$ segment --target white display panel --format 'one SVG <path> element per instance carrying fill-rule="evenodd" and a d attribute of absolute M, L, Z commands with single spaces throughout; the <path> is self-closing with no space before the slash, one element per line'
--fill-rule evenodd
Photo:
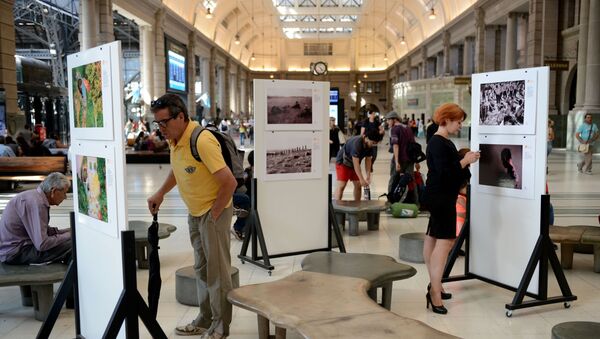
<path fill-rule="evenodd" d="M 98 60 L 102 60 L 103 105 L 105 126 L 101 128 L 73 128 L 75 116 L 70 114 L 71 134 L 71 145 L 70 155 L 74 185 L 74 204 L 77 244 L 79 309 L 80 313 L 82 335 L 87 338 L 101 338 L 108 324 L 123 288 L 122 260 L 120 231 L 126 230 L 128 224 L 124 149 L 121 137 L 124 126 L 122 92 L 121 61 L 121 42 L 118 41 L 68 56 L 69 75 L 74 67 Z M 86 179 L 90 179 L 88 175 L 98 175 L 99 158 L 106 159 L 106 178 L 105 182 L 106 204 L 96 201 L 97 206 L 87 207 L 81 213 L 77 188 L 77 155 L 81 161 L 80 168 L 83 163 L 83 156 L 87 156 L 87 163 L 93 173 L 88 173 Z M 85 187 L 84 193 L 93 200 L 97 200 L 102 188 L 96 187 Z M 74 94 L 70 84 L 69 99 L 72 108 Z M 123 326 L 118 337 L 125 338 Z M 85 182 L 95 186 L 102 185 L 98 182 Z M 107 213 L 100 213 L 105 207 Z"/>
<path fill-rule="evenodd" d="M 72 137 L 81 140 L 113 140 L 113 119 L 111 90 L 119 83 L 114 78 L 115 72 L 120 74 L 120 70 L 115 70 L 111 60 L 111 49 L 109 45 L 103 45 L 85 51 L 67 56 L 68 72 L 70 131 Z M 120 130 L 117 135 L 121 134 Z"/>
<path fill-rule="evenodd" d="M 323 82 L 273 80 L 254 80 L 255 142 L 255 160 L 257 167 L 255 174 L 257 181 L 257 207 L 269 255 L 273 255 L 320 249 L 326 249 L 328 245 L 328 165 L 327 152 L 322 149 L 328 145 L 328 105 L 329 91 L 329 83 Z M 292 125 L 279 126 L 273 131 L 273 125 L 267 123 L 267 92 L 272 93 L 274 88 L 280 88 L 292 93 L 304 92 L 312 94 L 313 112 L 320 114 L 312 116 L 320 124 L 308 126 Z M 296 145 L 298 137 L 301 144 L 310 142 L 318 152 L 312 152 L 311 171 L 310 177 L 306 177 L 306 173 L 286 174 L 266 175 L 267 150 L 287 145 Z M 305 132 L 299 132 L 300 127 Z"/>
<path fill-rule="evenodd" d="M 478 74 L 478 83 L 472 85 L 472 126 L 479 126 L 479 133 L 496 134 L 536 134 L 536 101 L 538 92 L 537 88 L 538 82 L 535 71 L 528 71 L 528 69 L 513 70 Z"/>
<path fill-rule="evenodd" d="M 498 149 L 508 148 L 515 154 L 521 153 L 521 162 L 514 161 L 515 167 L 523 166 L 519 171 L 522 176 L 521 188 L 507 188 L 493 183 L 489 178 L 494 178 L 495 174 L 488 175 L 488 179 L 481 184 L 480 171 L 481 163 L 472 165 L 470 214 L 469 272 L 474 274 L 514 288 L 518 287 L 540 234 L 541 212 L 541 195 L 545 194 L 546 172 L 546 142 L 548 107 L 549 71 L 546 67 L 498 72 L 472 75 L 473 84 L 471 146 L 472 150 L 481 150 L 481 145 L 487 151 L 496 154 L 491 157 L 498 159 Z M 527 79 L 536 84 L 537 92 L 532 96 L 536 99 L 533 109 L 536 113 L 534 121 L 527 125 L 527 115 L 524 126 L 493 126 L 493 135 L 489 135 L 491 126 L 480 126 L 480 94 L 481 84 L 500 82 L 515 79 Z M 536 294 L 539 289 L 539 267 L 537 267 L 527 291 Z M 515 132 L 518 128 L 521 132 L 534 131 L 536 135 L 527 135 Z M 495 166 L 483 164 L 489 169 Z"/>

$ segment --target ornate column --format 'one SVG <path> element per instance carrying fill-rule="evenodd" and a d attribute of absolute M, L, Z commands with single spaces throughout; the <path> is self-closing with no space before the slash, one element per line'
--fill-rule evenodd
<path fill-rule="evenodd" d="M 83 51 L 93 47 L 97 45 L 98 28 L 96 20 L 96 2 L 93 0 L 81 0 L 81 6 L 80 23 L 81 37 L 80 50 Z M 12 14 L 12 8 L 10 12 Z"/>
<path fill-rule="evenodd" d="M 471 36 L 467 36 L 464 41 L 464 46 L 463 59 L 464 57 L 463 66 L 463 74 L 468 75 L 472 74 L 474 70 L 474 57 L 475 37 Z"/>
<path fill-rule="evenodd" d="M 154 75 L 154 89 L 153 93 L 154 97 L 159 97 L 166 93 L 166 73 L 165 64 L 166 64 L 164 48 L 164 30 L 165 10 L 161 8 L 155 14 L 154 18 L 155 20 L 153 29 L 154 31 L 154 61 L 153 65 Z"/>
<path fill-rule="evenodd" d="M 586 70 L 587 56 L 588 42 L 589 10 L 590 0 L 580 0 L 580 20 L 578 38 L 577 72 L 576 95 L 576 101 L 574 110 L 578 110 L 582 109 L 585 101 L 586 89 L 585 85 L 586 83 Z"/>
<path fill-rule="evenodd" d="M 518 50 L 517 66 L 521 68 L 527 66 L 527 58 L 528 46 L 527 42 L 528 28 L 528 14 L 524 13 L 520 13 L 517 19 L 517 52 Z"/>
<path fill-rule="evenodd" d="M 485 11 L 481 8 L 475 8 L 474 15 L 475 13 L 475 26 L 476 30 L 475 43 L 474 70 L 474 72 L 479 73 L 484 71 L 485 55 L 484 53 L 485 49 L 485 38 L 486 34 L 485 29 Z"/>
<path fill-rule="evenodd" d="M 230 83 L 231 73 L 231 60 L 229 56 L 226 56 L 226 61 L 224 70 L 223 81 L 224 90 L 223 93 L 223 97 L 221 107 L 223 114 L 224 112 L 224 117 L 230 117 L 231 109 L 231 105 L 230 101 L 231 95 L 231 87 Z"/>
<path fill-rule="evenodd" d="M 98 0 L 99 16 L 99 34 L 98 45 L 104 44 L 115 40 L 114 32 L 113 15 L 113 0 Z"/>
<path fill-rule="evenodd" d="M 0 0 L 0 88 L 5 89 L 6 112 L 7 126 L 9 133 L 14 134 L 19 129 L 23 127 L 25 122 L 25 116 L 19 113 L 17 102 L 17 91 L 16 68 L 15 56 L 16 52 L 15 32 L 13 12 L 14 0 Z"/>
<path fill-rule="evenodd" d="M 516 58 L 517 46 L 517 17 L 518 13 L 510 12 L 507 19 L 506 47 L 505 62 L 505 69 L 513 69 L 517 68 Z"/>
<path fill-rule="evenodd" d="M 196 105 L 195 98 L 196 100 L 195 89 L 196 76 L 195 53 L 195 49 L 196 39 L 195 30 L 188 33 L 187 60 L 188 84 L 188 97 L 187 104 L 188 112 L 190 117 L 196 117 Z"/>
<path fill-rule="evenodd" d="M 451 37 L 450 32 L 446 30 L 443 34 L 443 59 L 442 76 L 450 73 L 450 50 L 451 46 L 450 41 Z"/>
<path fill-rule="evenodd" d="M 412 80 L 411 75 L 411 59 L 410 55 L 408 55 L 405 60 L 406 64 L 406 81 L 408 81 Z"/>
<path fill-rule="evenodd" d="M 421 55 L 422 63 L 421 75 L 421 79 L 423 79 L 427 78 L 427 50 L 426 46 L 423 46 L 420 51 Z"/>
<path fill-rule="evenodd" d="M 140 37 L 141 61 L 141 95 L 144 105 L 144 110 L 147 114 L 150 112 L 149 107 L 150 102 L 155 99 L 154 92 L 154 74 L 153 70 L 154 60 L 154 32 L 151 25 L 139 26 Z"/>
<path fill-rule="evenodd" d="M 235 103 L 236 103 L 235 107 L 235 111 L 240 114 L 240 118 L 241 116 L 242 106 L 241 102 L 242 98 L 242 77 L 241 75 L 242 71 L 242 67 L 239 63 L 237 66 L 235 81 Z"/>
<path fill-rule="evenodd" d="M 210 107 L 210 116 L 214 121 L 217 117 L 216 112 L 215 84 L 216 58 L 216 47 L 212 46 L 210 50 L 210 58 L 208 64 L 208 69 L 209 67 L 208 74 L 209 74 L 208 81 L 208 88 Z"/>

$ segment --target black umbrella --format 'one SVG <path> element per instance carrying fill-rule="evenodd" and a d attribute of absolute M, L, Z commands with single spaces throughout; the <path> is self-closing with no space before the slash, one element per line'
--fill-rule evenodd
<path fill-rule="evenodd" d="M 160 274 L 160 263 L 158 251 L 159 248 L 158 243 L 159 242 L 158 231 L 159 225 L 157 219 L 157 214 L 154 214 L 152 223 L 148 229 L 148 247 L 149 269 L 148 292 L 148 303 L 151 314 L 156 318 L 161 287 L 162 282 Z"/>

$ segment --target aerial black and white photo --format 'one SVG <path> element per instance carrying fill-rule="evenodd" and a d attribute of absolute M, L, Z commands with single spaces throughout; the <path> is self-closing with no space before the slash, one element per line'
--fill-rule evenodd
<path fill-rule="evenodd" d="M 322 157 L 322 149 L 319 144 L 319 135 L 313 132 L 295 131 L 288 131 L 286 132 L 269 132 L 265 133 L 265 175 L 265 180 L 289 180 L 313 178 L 320 177 L 321 173 Z"/>
<path fill-rule="evenodd" d="M 525 80 L 518 80 L 516 81 L 510 81 L 481 84 L 480 101 L 480 125 L 493 126 L 500 126 L 504 125 L 521 126 L 525 124 Z"/>
<path fill-rule="evenodd" d="M 296 146 L 298 147 L 286 148 L 268 149 L 266 154 L 267 164 L 267 174 L 303 173 L 311 172 L 312 162 L 312 150 L 311 145 Z"/>

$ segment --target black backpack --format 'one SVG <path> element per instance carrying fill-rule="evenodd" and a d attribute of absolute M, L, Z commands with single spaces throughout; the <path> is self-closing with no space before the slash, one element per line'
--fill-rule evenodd
<path fill-rule="evenodd" d="M 380 195 L 380 197 L 386 196 L 389 203 L 392 204 L 398 202 L 403 202 L 407 196 L 408 190 L 408 185 L 412 179 L 411 175 L 406 173 L 401 173 L 395 172 L 392 179 L 392 183 L 387 194 Z"/>
<path fill-rule="evenodd" d="M 243 159 L 239 153 L 236 145 L 230 135 L 220 132 L 216 129 L 210 128 L 211 127 L 204 128 L 201 126 L 196 126 L 192 132 L 190 139 L 190 147 L 192 155 L 198 162 L 202 162 L 197 149 L 197 141 L 201 133 L 205 130 L 210 131 L 215 136 L 221 147 L 222 155 L 226 164 L 230 169 L 238 184 L 238 188 L 244 184 L 244 176 Z"/>
<path fill-rule="evenodd" d="M 414 163 L 418 163 L 421 162 L 426 159 L 426 156 L 422 150 L 422 148 L 420 144 L 415 142 L 411 142 L 409 141 L 407 145 L 407 155 L 410 161 Z"/>

